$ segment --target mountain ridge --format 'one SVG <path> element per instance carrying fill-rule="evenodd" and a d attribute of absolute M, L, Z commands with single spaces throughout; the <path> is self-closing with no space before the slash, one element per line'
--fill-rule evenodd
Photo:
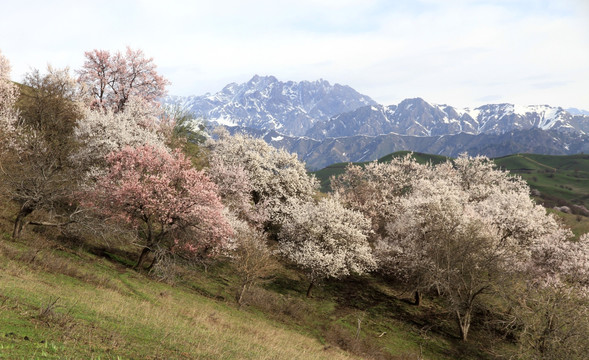
<path fill-rule="evenodd" d="M 262 76 L 256 75 L 247 82 L 242 84 L 230 83 L 217 93 L 200 96 L 179 97 L 174 96 L 164 99 L 164 103 L 176 103 L 197 116 L 203 116 L 220 125 L 233 126 L 242 126 L 267 130 L 280 130 L 283 134 L 301 136 L 317 122 L 326 121 L 332 116 L 355 109 L 362 106 L 377 104 L 370 97 L 360 94 L 349 86 L 337 84 L 332 85 L 327 81 L 322 79 L 311 82 L 305 81 L 296 82 L 292 81 L 283 82 L 272 76 Z"/>
<path fill-rule="evenodd" d="M 392 133 L 375 136 L 360 135 L 320 140 L 304 137 L 297 137 L 284 135 L 273 130 L 267 131 L 237 127 L 228 128 L 231 133 L 245 133 L 262 138 L 270 144 L 278 148 L 282 148 L 292 153 L 296 153 L 300 160 L 305 162 L 309 170 L 316 170 L 334 163 L 368 161 L 375 160 L 390 153 L 403 150 L 454 157 L 464 152 L 473 155 L 484 155 L 490 157 L 498 157 L 518 153 L 532 153 L 552 155 L 566 155 L 589 152 L 589 136 L 576 133 L 570 133 L 553 130 L 543 130 L 536 128 L 524 130 L 516 130 L 501 134 L 480 134 L 476 135 L 463 133 L 452 135 L 428 136 L 430 137 L 402 135 Z"/>
<path fill-rule="evenodd" d="M 211 124 L 220 125 L 262 137 L 271 144 L 297 154 L 312 170 L 337 162 L 373 160 L 390 152 L 406 150 L 451 156 L 466 151 L 474 155 L 501 156 L 519 152 L 529 152 L 562 155 L 588 150 L 589 116 L 576 109 L 571 113 L 561 107 L 542 105 L 487 104 L 474 108 L 458 108 L 445 104 L 433 104 L 419 97 L 405 99 L 395 105 L 382 105 L 346 85 L 332 84 L 322 79 L 314 81 L 279 81 L 275 76 L 255 76 L 245 83 L 230 83 L 217 93 L 186 97 L 169 97 L 163 100 L 164 104 L 176 104 L 197 116 L 206 117 Z"/>
<path fill-rule="evenodd" d="M 365 106 L 352 111 L 334 116 L 329 121 L 316 124 L 307 132 L 307 136 L 318 139 L 356 135 L 377 135 L 391 133 L 402 135 L 430 136 L 443 135 L 454 135 L 462 132 L 476 135 L 484 133 L 491 134 L 499 134 L 514 130 L 524 130 L 532 128 L 539 128 L 543 130 L 555 129 L 561 131 L 572 131 L 584 134 L 589 131 L 588 122 L 589 116 L 583 115 L 572 115 L 562 108 L 545 105 L 534 105 L 522 106 L 510 104 L 486 104 L 473 109 L 467 108 L 459 109 L 445 104 L 441 105 L 431 104 L 421 98 L 404 99 L 397 105 L 381 106 Z"/>

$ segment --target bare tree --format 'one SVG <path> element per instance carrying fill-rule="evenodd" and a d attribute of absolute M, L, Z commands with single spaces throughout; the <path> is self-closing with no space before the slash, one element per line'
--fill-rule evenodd
<path fill-rule="evenodd" d="M 265 234 L 261 231 L 251 227 L 244 222 L 234 219 L 233 224 L 235 235 L 235 249 L 233 253 L 233 263 L 240 280 L 239 287 L 236 298 L 239 306 L 243 305 L 243 298 L 247 291 L 253 286 L 274 276 L 279 266 L 273 252 L 267 244 L 267 239 Z"/>

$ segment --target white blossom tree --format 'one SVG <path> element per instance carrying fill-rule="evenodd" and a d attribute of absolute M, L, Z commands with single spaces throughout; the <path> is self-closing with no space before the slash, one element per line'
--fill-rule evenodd
<path fill-rule="evenodd" d="M 353 273 L 362 274 L 375 269 L 376 265 L 367 238 L 370 231 L 370 222 L 361 213 L 344 208 L 336 197 L 323 198 L 317 205 L 313 202 L 298 202 L 293 204 L 289 215 L 284 222 L 279 234 L 279 249 L 284 256 L 295 263 L 305 271 L 310 281 L 306 296 L 309 296 L 314 283 L 319 280 L 329 278 L 339 278 Z"/>
<path fill-rule="evenodd" d="M 463 341 L 467 339 L 474 309 L 482 296 L 497 291 L 514 275 L 526 272 L 533 252 L 533 245 L 548 239 L 556 244 L 566 240 L 556 220 L 529 197 L 529 188 L 522 180 L 494 168 L 486 158 L 478 157 L 474 158 L 462 155 L 453 164 L 449 162 L 435 166 L 429 165 L 420 171 L 418 176 L 411 178 L 405 191 L 396 196 L 395 209 L 386 226 L 384 238 L 376 244 L 377 256 L 382 269 L 405 281 L 410 288 L 416 291 L 416 302 L 420 301 L 420 291 L 435 287 L 447 300 L 456 317 Z"/>
<path fill-rule="evenodd" d="M 263 141 L 249 136 L 238 134 L 231 136 L 225 131 L 220 131 L 218 140 L 211 140 L 208 144 L 210 155 L 211 163 L 221 164 L 226 167 L 242 167 L 246 172 L 251 189 L 249 196 L 251 202 L 257 207 L 262 207 L 266 209 L 269 220 L 275 223 L 280 223 L 288 212 L 288 203 L 295 200 L 310 201 L 318 188 L 318 184 L 315 178 L 307 174 L 304 164 L 298 160 L 296 155 L 288 153 L 284 150 L 275 148 Z M 211 178 L 219 178 L 219 177 L 211 173 Z"/>
<path fill-rule="evenodd" d="M 468 193 L 446 179 L 421 179 L 416 181 L 414 191 L 402 199 L 403 214 L 387 226 L 388 236 L 378 246 L 378 256 L 381 266 L 401 279 L 416 293 L 416 303 L 419 303 L 421 291 L 435 287 L 447 301 L 457 321 L 462 339 L 467 340 L 474 309 L 481 296 L 494 290 L 507 279 L 513 261 L 517 259 L 515 254 L 501 245 L 501 240 L 488 218 L 477 212 L 474 206 L 468 202 Z"/>
<path fill-rule="evenodd" d="M 132 97 L 127 103 L 123 111 L 115 112 L 113 110 L 97 111 L 86 109 L 81 119 L 78 120 L 74 132 L 75 137 L 81 144 L 79 150 L 73 155 L 73 159 L 82 167 L 86 169 L 93 169 L 100 168 L 104 163 L 106 156 L 112 152 L 119 151 L 126 146 L 135 147 L 148 145 L 163 149 L 166 148 L 164 136 L 159 130 L 158 117 L 161 113 L 160 109 L 137 97 Z"/>
<path fill-rule="evenodd" d="M 250 180 L 249 174 L 241 164 L 229 164 L 221 162 L 217 159 L 212 159 L 207 170 L 212 181 L 216 183 L 219 189 L 219 194 L 226 207 L 241 220 L 245 221 L 250 225 L 254 227 L 260 227 L 269 219 L 265 206 L 255 206 L 251 194 L 254 188 Z"/>
<path fill-rule="evenodd" d="M 399 202 L 402 196 L 411 190 L 413 183 L 413 179 L 423 177 L 427 167 L 418 163 L 408 154 L 407 156 L 393 159 L 389 162 L 385 163 L 372 162 L 364 166 L 350 164 L 346 169 L 345 173 L 337 177 L 332 177 L 331 186 L 335 193 L 339 194 L 342 202 L 348 207 L 360 211 L 372 221 L 373 237 L 378 238 L 384 234 L 386 224 L 399 213 Z"/>
<path fill-rule="evenodd" d="M 11 66 L 7 58 L 2 55 L 0 50 L 0 119 L 2 122 L 2 130 L 6 130 L 14 125 L 17 117 L 15 105 L 19 94 L 18 88 L 10 79 Z"/>
<path fill-rule="evenodd" d="M 562 228 L 540 238 L 532 244 L 530 251 L 531 255 L 528 265 L 534 285 L 539 285 L 544 287 L 569 285 L 577 288 L 579 293 L 589 297 L 589 233 L 581 235 L 578 240 L 575 240 L 570 230 Z"/>

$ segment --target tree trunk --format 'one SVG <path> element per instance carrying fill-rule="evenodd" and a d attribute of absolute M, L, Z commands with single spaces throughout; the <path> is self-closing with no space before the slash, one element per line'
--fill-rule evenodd
<path fill-rule="evenodd" d="M 155 254 L 154 257 L 151 263 L 147 268 L 146 270 L 151 271 L 154 266 L 158 261 L 158 258 Z"/>
<path fill-rule="evenodd" d="M 19 211 L 16 218 L 14 223 L 14 227 L 12 237 L 13 239 L 17 239 L 19 237 L 22 230 L 24 226 L 24 220 L 27 216 L 33 212 L 34 208 L 31 207 L 24 204 Z"/>
<path fill-rule="evenodd" d="M 238 307 L 241 308 L 242 304 L 243 296 L 246 290 L 247 286 L 246 282 L 244 282 L 241 287 L 238 294 L 237 299 Z"/>
<path fill-rule="evenodd" d="M 547 350 L 547 341 L 552 332 L 554 331 L 553 326 L 553 318 L 549 310 L 547 310 L 545 316 L 547 323 L 538 341 L 539 345 L 538 349 L 541 354 L 544 354 Z"/>
<path fill-rule="evenodd" d="M 414 295 L 414 305 L 419 306 L 421 305 L 422 295 L 422 294 L 419 290 L 415 290 Z"/>
<path fill-rule="evenodd" d="M 313 287 L 314 283 L 314 281 L 311 281 L 306 293 L 306 297 L 309 298 L 311 297 L 311 291 Z"/>
<path fill-rule="evenodd" d="M 464 315 L 461 315 L 459 310 L 456 310 L 456 314 L 457 322 L 459 327 L 461 339 L 465 342 L 467 341 L 468 334 L 471 322 L 471 314 L 472 308 L 471 310 L 470 308 L 465 311 Z"/>
<path fill-rule="evenodd" d="M 142 264 L 145 259 L 145 256 L 150 252 L 150 248 L 148 247 L 144 247 L 141 253 L 137 263 L 133 268 L 133 269 L 137 269 L 141 267 Z"/>

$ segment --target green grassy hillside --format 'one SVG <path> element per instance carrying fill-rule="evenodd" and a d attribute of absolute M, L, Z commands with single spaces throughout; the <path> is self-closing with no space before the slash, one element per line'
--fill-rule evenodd
<path fill-rule="evenodd" d="M 65 238 L 56 231 L 29 226 L 17 242 L 9 239 L 14 207 L 3 205 L 0 216 L 0 359 L 360 359 L 494 359 L 486 349 L 494 348 L 493 354 L 501 353 L 512 346 L 478 323 L 473 324 L 472 338 L 467 344 L 459 340 L 452 314 L 447 313 L 434 297 L 428 298 L 420 308 L 410 304 L 409 296 L 377 277 L 356 278 L 327 282 L 316 288 L 311 300 L 304 297 L 308 282 L 303 275 L 288 266 L 282 266 L 272 280 L 246 294 L 244 307 L 239 308 L 234 300 L 239 279 L 229 262 L 222 261 L 202 266 L 174 266 L 172 276 L 164 279 L 157 274 L 132 270 L 131 265 L 139 252 L 137 248 L 110 239 L 107 243 L 77 238 Z"/>
<path fill-rule="evenodd" d="M 495 163 L 502 168 L 519 175 L 527 181 L 531 188 L 539 190 L 541 194 L 540 197 L 547 207 L 551 207 L 559 205 L 581 205 L 589 208 L 589 155 L 580 154 L 565 156 L 558 156 L 527 154 L 518 154 L 494 159 Z"/>

